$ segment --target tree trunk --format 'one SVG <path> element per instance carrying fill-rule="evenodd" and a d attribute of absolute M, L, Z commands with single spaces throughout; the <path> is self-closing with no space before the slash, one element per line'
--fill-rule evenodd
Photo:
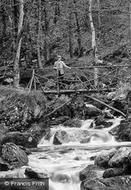
<path fill-rule="evenodd" d="M 92 47 L 93 51 L 94 63 L 96 64 L 97 57 L 96 53 L 97 55 L 96 39 L 95 27 L 94 26 L 92 14 L 92 0 L 89 0 L 89 16 L 91 29 L 92 37 Z M 96 88 L 98 84 L 98 68 L 94 68 L 94 84 Z"/>
<path fill-rule="evenodd" d="M 4 6 L 2 6 L 1 9 L 1 15 L 2 19 L 1 17 L 2 25 L 2 30 L 0 38 L 0 42 L 1 46 L 0 47 L 0 51 L 3 51 L 4 45 L 6 34 L 7 23 L 6 20 L 6 12 Z"/>
<path fill-rule="evenodd" d="M 71 25 L 69 23 L 69 50 L 70 58 L 74 57 L 73 56 L 73 50 L 72 37 Z M 70 21 L 69 20 L 69 22 L 70 22 Z"/>
<path fill-rule="evenodd" d="M 56 24 L 58 20 L 58 19 L 60 16 L 60 11 L 59 2 L 60 4 L 59 0 L 56 0 L 55 3 L 55 7 L 54 20 L 54 24 Z"/>
<path fill-rule="evenodd" d="M 71 7 L 70 0 L 68 0 L 68 7 L 67 12 L 69 12 L 68 15 L 69 13 L 68 24 L 68 28 L 69 42 L 69 50 L 70 58 L 74 57 L 73 56 L 73 48 L 72 37 L 73 39 L 72 30 L 72 16 Z"/>
<path fill-rule="evenodd" d="M 48 47 L 47 39 L 48 27 L 48 23 L 49 25 L 47 18 L 47 13 L 46 6 L 46 2 L 44 2 L 44 20 L 45 24 L 44 31 L 45 35 L 44 44 L 44 58 L 46 62 L 48 59 L 48 55 L 49 54 Z"/>
<path fill-rule="evenodd" d="M 20 12 L 20 8 L 18 4 L 19 4 L 20 0 L 12 0 L 13 15 L 14 19 L 12 20 L 14 20 L 13 25 L 14 29 L 14 33 L 15 45 L 17 40 L 18 34 L 18 24 L 19 20 L 18 22 L 20 15 L 19 17 Z"/>
<path fill-rule="evenodd" d="M 24 27 L 24 30 L 26 30 L 26 43 L 27 46 L 25 55 L 26 65 L 27 67 L 31 65 L 32 65 L 32 55 L 33 53 L 32 48 L 33 46 L 32 41 L 31 30 L 29 20 L 26 24 L 26 29 Z"/>
<path fill-rule="evenodd" d="M 94 58 L 95 58 L 97 49 L 96 44 L 96 37 L 94 25 L 93 21 L 92 12 L 92 0 L 89 0 L 89 14 L 90 24 L 92 36 L 92 46 Z"/>
<path fill-rule="evenodd" d="M 20 74 L 19 67 L 20 51 L 21 51 L 22 35 L 22 30 L 24 15 L 24 0 L 19 0 L 19 18 L 18 29 L 17 42 L 17 46 L 15 58 L 14 63 L 14 85 L 16 88 L 19 87 Z"/>
<path fill-rule="evenodd" d="M 80 27 L 78 18 L 78 14 L 76 8 L 76 0 L 73 0 L 75 9 L 74 13 L 75 15 L 76 23 L 77 31 L 78 39 L 77 37 L 78 47 L 78 56 L 80 56 L 81 52 L 82 45 L 81 44 L 81 38 Z"/>
<path fill-rule="evenodd" d="M 131 1 L 129 1 L 129 43 L 131 47 Z"/>
<path fill-rule="evenodd" d="M 40 69 L 44 68 L 43 67 L 41 60 L 40 49 L 40 44 L 41 38 L 40 40 L 41 36 L 41 0 L 38 0 L 38 30 L 37 43 L 37 49 L 38 63 Z"/>
<path fill-rule="evenodd" d="M 2 7 L 2 18 L 3 28 L 2 33 L 2 37 L 3 39 L 6 34 L 6 28 L 7 24 L 6 19 L 6 12 L 4 7 Z"/>
<path fill-rule="evenodd" d="M 18 12 L 18 7 L 17 9 L 18 5 L 16 4 L 18 4 L 16 0 L 10 0 L 10 8 L 11 12 L 10 16 L 11 15 L 10 19 L 11 27 L 11 31 L 12 45 L 12 55 L 13 53 L 12 57 L 14 58 L 16 53 L 16 40 L 17 42 L 16 38 L 17 40 L 18 28 L 18 21 L 19 17 Z"/>
<path fill-rule="evenodd" d="M 101 25 L 101 13 L 100 9 L 101 11 L 100 4 L 100 0 L 97 0 L 98 10 L 98 17 L 99 29 L 100 31 Z"/>

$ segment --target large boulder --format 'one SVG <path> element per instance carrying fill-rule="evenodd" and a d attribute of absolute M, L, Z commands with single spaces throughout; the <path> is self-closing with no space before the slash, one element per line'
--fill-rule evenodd
<path fill-rule="evenodd" d="M 8 163 L 11 164 L 9 165 L 13 167 L 11 168 L 17 168 L 28 164 L 28 158 L 25 152 L 20 148 L 13 143 L 7 143 L 3 145 L 2 148 L 2 159 Z"/>
<path fill-rule="evenodd" d="M 126 171 L 125 170 L 122 166 L 121 168 L 109 168 L 105 170 L 103 174 L 103 178 L 107 178 L 112 177 L 124 175 Z"/>
<path fill-rule="evenodd" d="M 109 164 L 108 163 L 109 161 L 113 156 L 116 152 L 118 150 L 114 149 L 109 150 L 108 151 L 106 150 L 101 152 L 95 159 L 95 164 L 100 167 L 104 168 L 108 168 Z"/>
<path fill-rule="evenodd" d="M 122 121 L 120 125 L 112 130 L 111 129 L 111 134 L 115 135 L 117 140 L 124 141 L 131 141 L 131 129 L 130 131 L 131 127 L 131 123 L 126 121 Z"/>
<path fill-rule="evenodd" d="M 39 179 L 48 178 L 49 176 L 47 171 L 43 169 L 37 168 L 27 167 L 25 170 L 25 174 L 28 178 Z"/>
<path fill-rule="evenodd" d="M 11 142 L 17 145 L 23 146 L 28 148 L 32 148 L 37 147 L 38 140 L 36 138 L 32 138 L 34 137 L 29 133 L 13 132 L 8 132 L 3 138 L 1 144 L 5 144 L 6 143 Z"/>
<path fill-rule="evenodd" d="M 122 147 L 116 152 L 115 153 L 112 157 L 109 162 L 109 166 L 112 167 L 120 167 L 124 165 L 128 165 L 130 161 L 131 157 L 131 147 Z"/>
<path fill-rule="evenodd" d="M 88 166 L 81 171 L 80 170 L 79 177 L 81 181 L 82 181 L 86 179 L 89 179 L 87 180 L 95 178 L 102 177 L 103 172 L 104 171 L 100 169 L 95 165 L 88 165 Z"/>
<path fill-rule="evenodd" d="M 102 179 L 94 179 L 83 181 L 81 184 L 81 188 L 79 189 L 84 190 L 131 190 L 131 176 L 116 176 L 118 177 L 114 177 Z"/>
<path fill-rule="evenodd" d="M 85 111 L 85 117 L 89 117 L 89 118 L 98 116 L 98 115 L 102 114 L 102 111 L 96 107 L 91 104 L 85 104 L 85 108 L 86 107 L 84 111 Z"/>

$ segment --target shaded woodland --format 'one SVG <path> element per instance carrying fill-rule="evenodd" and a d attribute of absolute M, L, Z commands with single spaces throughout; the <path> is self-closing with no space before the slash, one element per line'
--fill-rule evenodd
<path fill-rule="evenodd" d="M 56 57 L 59 53 L 70 65 L 74 61 L 76 67 L 79 62 L 85 62 L 87 66 L 93 63 L 93 59 L 98 65 L 99 63 L 98 59 L 103 59 L 105 65 L 107 62 L 120 63 L 126 63 L 130 58 L 130 49 L 131 27 L 131 18 L 130 13 L 131 9 L 130 0 L 106 0 L 108 1 L 100 0 L 56 0 L 9 0 L 11 1 L 1 0 L 0 7 L 0 44 L 1 42 L 0 53 L 1 78 L 3 78 L 6 74 L 11 76 L 14 82 L 14 86 L 18 87 L 20 79 L 20 68 L 37 68 L 43 69 L 53 64 Z"/>

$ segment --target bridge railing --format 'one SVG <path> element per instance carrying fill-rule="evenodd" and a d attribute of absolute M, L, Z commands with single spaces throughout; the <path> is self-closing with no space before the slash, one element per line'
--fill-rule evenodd
<path fill-rule="evenodd" d="M 109 91 L 118 87 L 120 82 L 127 83 L 125 82 L 130 82 L 131 78 L 131 66 L 129 65 L 112 65 L 108 66 L 98 66 L 78 67 L 74 67 L 70 70 L 65 73 L 64 79 L 60 80 L 62 79 L 56 75 L 58 74 L 52 70 L 54 68 L 50 68 L 53 72 L 49 75 L 45 74 L 44 75 L 38 74 L 38 71 L 35 71 L 35 75 L 37 79 L 36 83 L 38 84 L 38 79 L 39 81 L 39 85 L 41 82 L 41 85 L 46 94 L 48 90 L 48 92 L 57 93 L 63 93 L 67 91 L 68 93 L 72 93 L 75 91 L 87 92 L 88 91 L 92 92 Z M 94 80 L 94 69 L 97 68 L 97 78 L 98 82 L 96 87 Z M 42 71 L 45 73 L 45 70 Z"/>

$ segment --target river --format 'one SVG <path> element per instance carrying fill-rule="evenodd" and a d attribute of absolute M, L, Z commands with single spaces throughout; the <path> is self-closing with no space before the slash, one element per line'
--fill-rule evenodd
<path fill-rule="evenodd" d="M 79 172 L 83 169 L 88 165 L 94 162 L 90 158 L 95 156 L 99 154 L 102 150 L 107 149 L 114 147 L 120 146 L 124 146 L 127 142 L 118 143 L 115 139 L 109 132 L 110 130 L 119 125 L 122 119 L 120 118 L 116 118 L 111 120 L 113 124 L 108 128 L 100 129 L 96 129 L 90 128 L 91 124 L 94 120 L 87 120 L 82 122 L 81 128 L 71 128 L 65 127 L 61 125 L 57 126 L 51 128 L 51 136 L 49 140 L 45 140 L 45 137 L 43 137 L 38 145 L 38 150 L 29 156 L 29 165 L 33 167 L 39 168 L 44 171 L 48 171 L 50 177 L 49 184 L 49 190 L 80 190 Z M 60 130 L 65 131 L 69 134 L 71 139 L 68 143 L 64 143 L 61 145 L 53 145 L 53 140 L 55 133 Z M 86 131 L 86 129 L 89 133 L 89 143 L 81 143 L 78 141 L 79 135 Z"/>

